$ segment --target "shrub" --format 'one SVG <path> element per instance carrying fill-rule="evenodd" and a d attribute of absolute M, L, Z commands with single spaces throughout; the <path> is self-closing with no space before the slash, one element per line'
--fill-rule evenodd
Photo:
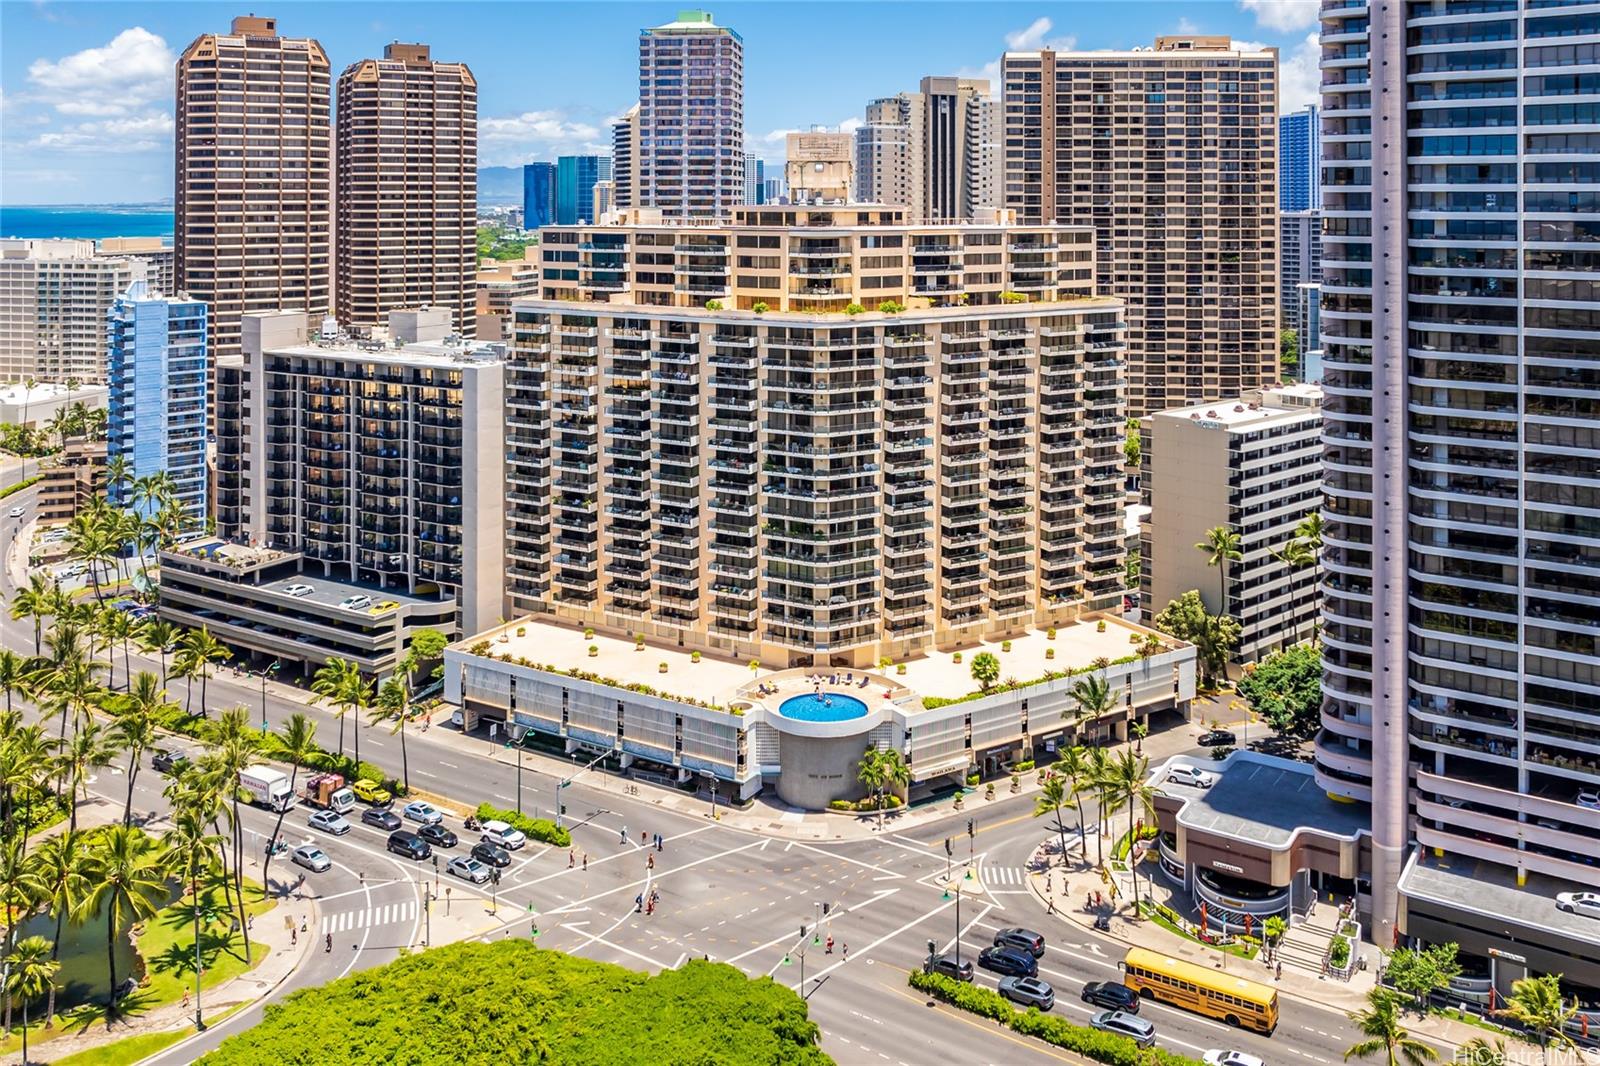
<path fill-rule="evenodd" d="M 525 636 L 526 632 L 526 626 L 518 626 L 515 634 L 519 637 Z"/>
<path fill-rule="evenodd" d="M 1012 642 L 1009 640 L 1003 640 L 1001 647 L 1003 652 L 1009 653 L 1012 649 Z"/>
<path fill-rule="evenodd" d="M 1053 627 L 1048 628 L 1046 633 L 1047 639 L 1052 641 L 1056 639 L 1057 635 L 1057 628 Z"/>
<path fill-rule="evenodd" d="M 842 799 L 831 800 L 827 807 L 831 810 L 842 811 L 851 811 L 854 807 L 851 801 Z"/>
<path fill-rule="evenodd" d="M 719 311 L 723 309 L 723 304 L 721 300 L 712 299 L 705 302 L 705 309 L 709 311 Z"/>
<path fill-rule="evenodd" d="M 659 663 L 658 672 L 664 674 L 668 672 L 669 666 L 667 662 L 663 661 Z"/>
<path fill-rule="evenodd" d="M 1012 768 L 1015 773 L 1025 773 L 1035 768 L 1035 761 L 1031 759 L 1027 759 L 1014 764 Z"/>
<path fill-rule="evenodd" d="M 757 301 L 752 304 L 751 310 L 758 315 L 768 311 L 769 307 L 768 303 L 764 301 Z"/>
<path fill-rule="evenodd" d="M 1000 299 L 1003 304 L 1012 304 L 1026 302 L 1027 298 L 1024 294 L 1012 291 L 1004 291 L 1000 293 Z"/>
<path fill-rule="evenodd" d="M 963 661 L 963 653 L 958 651 L 952 655 L 953 662 L 958 664 Z"/>
<path fill-rule="evenodd" d="M 571 836 L 568 830 L 556 826 L 551 820 L 530 818 L 515 811 L 496 808 L 487 803 L 482 803 L 477 808 L 475 813 L 480 821 L 489 820 L 500 820 L 525 833 L 529 838 L 560 847 L 571 847 Z"/>
<path fill-rule="evenodd" d="M 895 671 L 897 675 L 905 675 L 907 671 L 906 663 L 896 664 Z"/>
<path fill-rule="evenodd" d="M 845 314 L 853 316 L 865 312 L 864 306 L 857 302 L 850 302 L 844 309 Z"/>
<path fill-rule="evenodd" d="M 895 809 L 901 806 L 903 801 L 897 794 L 889 793 L 884 796 L 885 805 L 891 809 Z"/>
<path fill-rule="evenodd" d="M 966 784 L 973 787 L 977 786 L 980 782 L 980 774 L 977 772 L 972 772 L 967 775 Z"/>
<path fill-rule="evenodd" d="M 1052 661 L 1055 657 L 1055 649 L 1051 648 L 1047 648 L 1045 651 L 1045 658 Z"/>
<path fill-rule="evenodd" d="M 586 627 L 584 630 L 584 635 L 585 639 L 592 639 L 595 634 L 595 630 L 591 627 Z"/>
<path fill-rule="evenodd" d="M 1106 621 L 1101 620 L 1096 622 L 1096 633 L 1104 633 L 1106 629 Z"/>
<path fill-rule="evenodd" d="M 588 646 L 588 653 L 589 657 L 597 657 L 599 650 L 597 645 L 592 644 Z"/>
<path fill-rule="evenodd" d="M 1216 746 L 1211 749 L 1211 758 L 1216 761 L 1223 761 L 1234 752 L 1235 748 L 1232 746 Z"/>
<path fill-rule="evenodd" d="M 903 305 L 896 301 L 892 300 L 884 300 L 879 303 L 877 309 L 880 313 L 893 314 L 901 312 L 905 309 Z"/>
<path fill-rule="evenodd" d="M 1350 961 L 1351 945 L 1348 938 L 1341 934 L 1334 937 L 1331 942 L 1329 960 L 1331 966 L 1336 969 L 1343 969 Z"/>

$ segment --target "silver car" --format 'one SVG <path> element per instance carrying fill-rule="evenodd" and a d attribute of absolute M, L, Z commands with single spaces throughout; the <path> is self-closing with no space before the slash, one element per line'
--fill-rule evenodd
<path fill-rule="evenodd" d="M 312 828 L 338 836 L 348 833 L 352 828 L 350 823 L 338 813 L 330 810 L 320 810 L 313 813 L 308 820 L 308 825 Z"/>
<path fill-rule="evenodd" d="M 426 825 L 437 824 L 443 821 L 443 812 L 425 801 L 415 801 L 403 807 L 403 815 L 405 819 Z"/>
<path fill-rule="evenodd" d="M 1091 1016 L 1090 1023 L 1093 1028 L 1130 1038 L 1141 1048 L 1151 1046 L 1155 1040 L 1155 1028 L 1151 1023 L 1136 1015 L 1120 1011 L 1101 1011 Z"/>
<path fill-rule="evenodd" d="M 331 860 L 321 849 L 314 845 L 303 845 L 294 849 L 291 854 L 291 862 L 316 873 L 324 872 L 331 867 Z"/>
<path fill-rule="evenodd" d="M 457 857 L 451 859 L 446 866 L 446 872 L 475 884 L 481 884 L 489 880 L 492 875 L 491 869 L 480 861 L 467 857 Z"/>

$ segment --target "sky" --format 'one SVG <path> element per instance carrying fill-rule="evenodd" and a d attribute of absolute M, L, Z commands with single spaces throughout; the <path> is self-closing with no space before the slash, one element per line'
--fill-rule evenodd
<path fill-rule="evenodd" d="M 609 151 L 609 123 L 636 100 L 638 29 L 670 21 L 683 3 L 401 0 L 356 0 L 211 2 L 0 0 L 0 204 L 66 204 L 158 201 L 172 198 L 173 68 L 177 56 L 199 33 L 226 32 L 235 14 L 276 16 L 282 35 L 316 37 L 329 54 L 333 75 L 395 40 L 428 43 L 436 59 L 468 62 L 479 82 L 480 166 L 509 166 L 565 154 Z M 915 89 L 923 75 L 993 76 L 1004 50 L 1129 48 L 1152 43 L 1156 35 L 1201 32 L 1279 48 L 1284 67 L 1281 105 L 1286 112 L 1314 101 L 1317 90 L 1316 0 L 1088 0 L 1042 4 L 1005 0 L 751 0 L 706 5 L 719 23 L 739 31 L 745 46 L 745 124 L 749 151 L 781 163 L 785 132 L 817 125 L 852 129 L 869 99 Z"/>

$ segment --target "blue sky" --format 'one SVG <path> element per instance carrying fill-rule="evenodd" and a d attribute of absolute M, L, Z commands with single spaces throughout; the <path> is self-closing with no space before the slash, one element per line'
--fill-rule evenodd
<path fill-rule="evenodd" d="M 337 72 L 394 40 L 427 42 L 437 58 L 469 62 L 480 84 L 480 164 L 511 165 L 564 153 L 607 150 L 606 125 L 635 99 L 637 29 L 669 21 L 682 4 L 618 2 L 446 2 L 439 0 L 284 2 L 39 2 L 0 1 L 0 203 L 130 202 L 164 199 L 172 195 L 172 87 L 175 56 L 199 33 L 226 31 L 233 16 L 249 12 L 277 17 L 282 34 L 319 38 Z M 746 48 L 746 131 L 751 151 L 781 161 L 784 131 L 819 124 L 837 126 L 858 120 L 867 99 L 913 88 L 925 74 L 991 74 L 1005 48 L 1122 48 L 1150 44 L 1157 34 L 1211 32 L 1281 48 L 1286 110 L 1313 100 L 1316 82 L 1316 0 L 1096 0 L 1092 2 L 767 0 L 707 5 L 719 22 L 740 32 Z"/>

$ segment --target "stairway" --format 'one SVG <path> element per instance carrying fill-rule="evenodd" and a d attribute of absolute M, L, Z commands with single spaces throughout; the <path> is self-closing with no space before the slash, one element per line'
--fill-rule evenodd
<path fill-rule="evenodd" d="M 1277 956 L 1286 968 L 1294 969 L 1318 977 L 1323 973 L 1322 964 L 1339 920 L 1339 910 L 1333 905 L 1323 903 L 1318 905 L 1310 918 L 1293 923 L 1277 949 Z"/>

